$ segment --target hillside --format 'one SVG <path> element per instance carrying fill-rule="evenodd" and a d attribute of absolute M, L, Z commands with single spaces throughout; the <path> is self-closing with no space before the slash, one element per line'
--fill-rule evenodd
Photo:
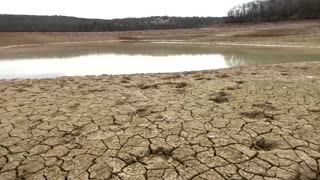
<path fill-rule="evenodd" d="M 166 16 L 158 17 L 135 18 L 115 19 L 110 20 L 94 19 L 88 19 L 72 17 L 62 16 L 41 16 L 19 15 L 0 15 L 0 32 L 92 32 L 115 31 L 145 30 L 177 29 L 192 28 L 206 27 L 223 21 L 223 18 L 205 17 L 170 17 Z"/>
<path fill-rule="evenodd" d="M 232 8 L 228 13 L 228 22 L 244 23 L 253 22 L 255 23 L 260 22 L 274 22 L 288 20 L 297 20 L 316 19 L 320 19 L 320 0 L 255 0 L 250 2 L 239 5 Z"/>
<path fill-rule="evenodd" d="M 205 28 L 183 29 L 164 30 L 138 31 L 106 32 L 18 32 L 0 32 L 0 47 L 16 45 L 37 44 L 57 43 L 76 42 L 109 41 L 129 40 L 138 41 L 173 41 L 191 43 L 197 43 L 195 42 L 219 44 L 227 45 L 246 44 L 254 46 L 262 45 L 279 46 L 297 46 L 320 47 L 320 20 L 305 20 L 303 21 L 286 21 L 271 23 L 247 24 L 221 24 L 212 26 Z"/>

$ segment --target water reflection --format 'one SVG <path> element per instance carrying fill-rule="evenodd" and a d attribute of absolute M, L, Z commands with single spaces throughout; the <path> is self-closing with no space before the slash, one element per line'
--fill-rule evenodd
<path fill-rule="evenodd" d="M 320 61 L 320 53 L 319 49 L 312 49 L 282 48 L 240 48 L 235 50 L 226 52 L 223 54 L 227 65 L 231 67 L 250 65 L 268 64 L 285 63 L 293 62 L 312 61 Z"/>
<path fill-rule="evenodd" d="M 207 45 L 187 45 L 165 44 L 137 43 L 93 43 L 95 44 L 62 45 L 39 46 L 0 50 L 0 78 L 4 79 L 11 78 L 41 78 L 65 76 L 82 75 L 119 74 L 149 73 L 168 72 L 174 72 L 213 69 L 218 69 L 237 66 L 242 66 L 250 64 L 260 64 L 320 60 L 320 52 L 316 49 L 250 48 L 220 47 Z"/>
<path fill-rule="evenodd" d="M 139 55 L 154 56 L 166 56 L 189 55 L 201 55 L 212 54 L 213 49 L 207 46 L 183 45 L 162 44 L 144 43 L 128 42 L 124 43 L 122 42 L 120 43 L 96 43 L 84 44 L 62 45 L 38 46 L 24 48 L 8 49 L 3 52 L 2 53 L 0 49 L 0 59 L 26 59 L 55 58 L 67 58 L 78 57 L 86 55 L 102 55 L 107 54 L 126 55 L 135 56 Z"/>
<path fill-rule="evenodd" d="M 106 55 L 92 55 L 76 57 L 65 59 L 48 59 L 26 60 L 6 60 L 0 62 L 0 78 L 5 78 L 30 77 L 35 78 L 44 75 L 52 77 L 62 76 L 87 75 L 117 74 L 153 73 L 158 72 L 174 72 L 198 70 L 211 69 L 219 69 L 228 67 L 224 60 L 224 57 L 220 55 L 197 55 L 189 56 L 191 55 L 169 56 L 142 56 L 138 55 L 134 56 L 126 55 L 104 54 Z"/>

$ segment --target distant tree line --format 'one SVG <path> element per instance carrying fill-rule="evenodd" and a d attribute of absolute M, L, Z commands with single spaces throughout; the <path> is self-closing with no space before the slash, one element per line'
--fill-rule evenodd
<path fill-rule="evenodd" d="M 246 22 L 262 22 L 271 21 L 292 20 L 311 19 L 315 19 L 320 18 L 320 0 L 256 0 L 251 2 L 242 4 L 231 9 L 228 13 L 228 22 L 235 22 L 239 23 Z"/>
<path fill-rule="evenodd" d="M 160 17 L 132 18 L 118 19 L 109 20 L 93 19 L 88 19 L 71 17 L 61 16 L 41 16 L 19 15 L 0 15 L 0 32 L 87 32 L 110 31 L 119 31 L 142 30 L 150 30 L 173 29 L 196 28 L 203 27 L 207 27 L 214 24 L 221 23 L 223 20 L 223 18 L 208 17 L 170 17 L 166 16 Z"/>

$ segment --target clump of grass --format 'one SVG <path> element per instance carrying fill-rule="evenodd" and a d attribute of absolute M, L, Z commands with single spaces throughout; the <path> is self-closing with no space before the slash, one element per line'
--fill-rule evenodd
<path fill-rule="evenodd" d="M 129 83 L 131 79 L 130 77 L 125 76 L 121 78 L 123 79 L 120 80 L 121 83 Z"/>
<path fill-rule="evenodd" d="M 259 118 L 263 118 L 264 117 L 264 113 L 261 111 L 248 111 L 250 112 L 245 112 L 241 113 L 241 115 L 250 119 Z"/>
<path fill-rule="evenodd" d="M 188 83 L 184 82 L 181 82 L 176 84 L 176 88 L 184 88 L 188 86 Z"/>
<path fill-rule="evenodd" d="M 129 83 L 129 81 L 127 80 L 122 80 L 119 82 L 124 83 Z"/>
<path fill-rule="evenodd" d="M 226 90 L 233 91 L 233 90 L 242 89 L 240 87 L 236 86 L 230 86 L 226 88 Z"/>
<path fill-rule="evenodd" d="M 23 88 L 18 88 L 16 89 L 15 90 L 15 91 L 20 92 L 25 92 L 27 90 Z"/>
<path fill-rule="evenodd" d="M 220 74 L 219 72 L 217 75 L 218 78 L 225 78 L 229 77 L 229 75 L 224 73 Z"/>
<path fill-rule="evenodd" d="M 148 89 L 155 88 L 153 89 L 158 89 L 158 85 L 156 84 L 152 85 L 139 85 L 140 89 L 144 89 L 142 90 Z"/>
<path fill-rule="evenodd" d="M 203 80 L 208 80 L 204 77 L 197 77 L 199 78 L 194 79 L 198 81 Z"/>
<path fill-rule="evenodd" d="M 240 80 L 239 80 L 234 81 L 238 84 L 244 84 L 244 81 Z"/>
<path fill-rule="evenodd" d="M 262 112 L 262 110 L 258 111 L 254 110 L 254 111 L 245 112 L 241 113 L 241 115 L 247 118 L 252 119 L 263 119 L 269 121 L 274 120 L 274 116 L 266 113 L 265 113 L 264 109 Z"/>
<path fill-rule="evenodd" d="M 223 91 L 222 91 L 218 92 L 219 93 L 213 95 L 209 100 L 213 101 L 214 102 L 219 104 L 229 102 L 229 96 L 231 96 L 227 93 Z"/>
<path fill-rule="evenodd" d="M 162 115 L 157 115 L 156 117 L 157 119 L 161 119 L 165 117 Z"/>
<path fill-rule="evenodd" d="M 136 110 L 135 113 L 137 115 L 140 117 L 144 117 L 150 115 L 150 110 L 149 112 L 147 108 L 140 108 Z"/>
<path fill-rule="evenodd" d="M 264 150 L 268 151 L 272 149 L 275 145 L 276 144 L 272 142 L 268 142 L 265 138 L 262 138 L 258 140 L 254 143 L 254 147 L 259 150 Z"/>
<path fill-rule="evenodd" d="M 151 154 L 153 154 L 163 156 L 171 156 L 172 152 L 172 151 L 175 149 L 171 148 L 158 147 L 156 148 L 152 150 L 151 149 Z"/>
<path fill-rule="evenodd" d="M 281 75 L 286 76 L 291 75 L 287 72 L 281 72 Z"/>

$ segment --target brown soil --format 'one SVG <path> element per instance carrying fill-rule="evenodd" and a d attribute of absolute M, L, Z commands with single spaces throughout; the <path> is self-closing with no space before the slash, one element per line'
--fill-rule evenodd
<path fill-rule="evenodd" d="M 0 180 L 17 179 L 146 179 L 253 179 L 269 180 L 320 179 L 320 62 L 313 63 L 304 63 L 246 67 L 223 70 L 168 74 L 68 77 L 53 79 L 25 80 L 0 80 Z"/>

